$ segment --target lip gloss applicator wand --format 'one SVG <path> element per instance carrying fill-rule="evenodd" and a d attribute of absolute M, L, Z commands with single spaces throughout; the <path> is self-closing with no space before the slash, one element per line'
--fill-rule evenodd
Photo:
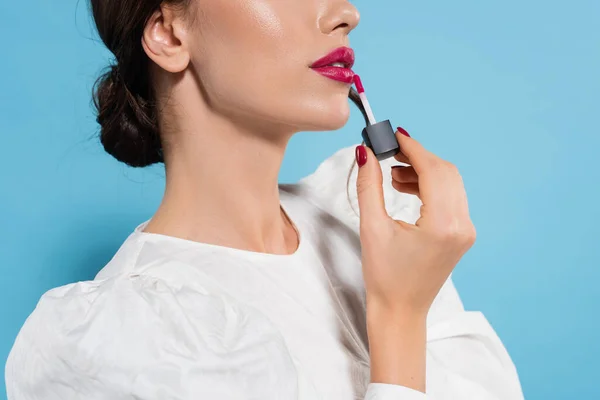
<path fill-rule="evenodd" d="M 400 152 L 400 148 L 390 121 L 388 120 L 377 122 L 376 121 L 366 95 L 359 75 L 355 74 L 353 78 L 356 88 L 364 108 L 367 115 L 368 123 L 361 133 L 366 146 L 372 150 L 379 161 L 386 159 L 395 155 Z"/>

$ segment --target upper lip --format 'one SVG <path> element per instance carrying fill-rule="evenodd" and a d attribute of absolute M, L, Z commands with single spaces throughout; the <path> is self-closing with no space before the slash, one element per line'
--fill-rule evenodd
<path fill-rule="evenodd" d="M 309 67 L 313 68 L 317 68 L 321 67 L 328 66 L 334 63 L 343 63 L 345 68 L 351 68 L 354 64 L 355 59 L 354 52 L 351 48 L 347 47 L 340 47 L 333 50 L 329 53 L 323 57 L 313 62 L 313 64 Z"/>

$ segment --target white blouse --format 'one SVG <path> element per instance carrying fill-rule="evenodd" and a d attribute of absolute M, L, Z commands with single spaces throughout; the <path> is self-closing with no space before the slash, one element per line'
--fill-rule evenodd
<path fill-rule="evenodd" d="M 300 234 L 299 248 L 292 255 L 274 255 L 224 247 L 141 231 L 149 221 L 139 224 L 93 281 L 75 282 L 46 291 L 18 334 L 6 364 L 7 400 L 203 400 L 339 400 L 440 400 L 444 399 L 507 400 L 523 398 L 516 369 L 500 340 L 481 312 L 465 311 L 451 279 L 446 282 L 427 316 L 427 395 L 399 385 L 369 383 L 369 358 L 365 316 L 365 295 L 360 260 L 356 190 L 356 167 L 351 175 L 349 203 L 346 193 L 346 178 L 354 157 L 354 146 L 342 149 L 322 163 L 313 174 L 292 185 L 280 185 L 281 204 Z M 414 224 L 419 215 L 420 200 L 415 196 L 398 193 L 391 187 L 390 166 L 397 163 L 392 159 L 381 162 L 386 206 L 391 216 Z"/>

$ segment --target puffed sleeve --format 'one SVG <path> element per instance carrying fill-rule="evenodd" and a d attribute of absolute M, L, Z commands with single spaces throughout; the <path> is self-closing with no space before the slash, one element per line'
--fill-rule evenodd
<path fill-rule="evenodd" d="M 516 369 L 505 347 L 483 314 L 478 311 L 466 311 L 450 276 L 445 283 L 436 298 L 429 312 L 427 322 L 427 395 L 397 385 L 369 384 L 367 400 L 460 400 L 467 399 L 490 400 L 519 400 L 524 398 Z M 351 169 L 354 158 L 355 145 L 338 151 L 319 166 L 315 172 L 300 181 L 304 194 L 341 219 L 358 230 L 360 216 L 356 191 L 357 166 Z M 384 203 L 389 215 L 395 219 L 413 223 L 419 218 L 422 203 L 418 197 L 396 191 L 391 184 L 391 165 L 405 165 L 390 158 L 380 162 L 383 178 Z"/>
<path fill-rule="evenodd" d="M 274 327 L 256 311 L 241 305 L 223 295 L 202 289 L 171 285 L 154 277 L 130 274 L 99 281 L 80 282 L 53 289 L 44 294 L 20 331 L 9 355 L 6 367 L 7 400 L 66 400 L 75 399 L 98 400 L 187 400 L 210 399 L 245 400 L 249 399 L 276 400 L 297 398 L 297 380 L 294 365 L 282 338 Z"/>

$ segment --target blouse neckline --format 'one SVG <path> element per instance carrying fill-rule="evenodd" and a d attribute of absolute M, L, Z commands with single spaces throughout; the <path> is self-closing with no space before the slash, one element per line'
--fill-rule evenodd
<path fill-rule="evenodd" d="M 202 242 L 191 240 L 169 235 L 142 231 L 150 221 L 150 219 L 143 222 L 135 228 L 133 234 L 142 240 L 155 242 L 167 242 L 176 245 L 180 248 L 185 247 L 190 250 L 203 251 L 214 253 L 218 252 L 248 259 L 268 261 L 290 261 L 301 258 L 307 250 L 308 245 L 304 227 L 299 223 L 300 219 L 298 214 L 299 210 L 294 207 L 294 204 L 288 204 L 284 192 L 280 198 L 280 206 L 295 230 L 298 238 L 298 245 L 295 251 L 289 254 L 278 254 L 261 252 Z"/>

